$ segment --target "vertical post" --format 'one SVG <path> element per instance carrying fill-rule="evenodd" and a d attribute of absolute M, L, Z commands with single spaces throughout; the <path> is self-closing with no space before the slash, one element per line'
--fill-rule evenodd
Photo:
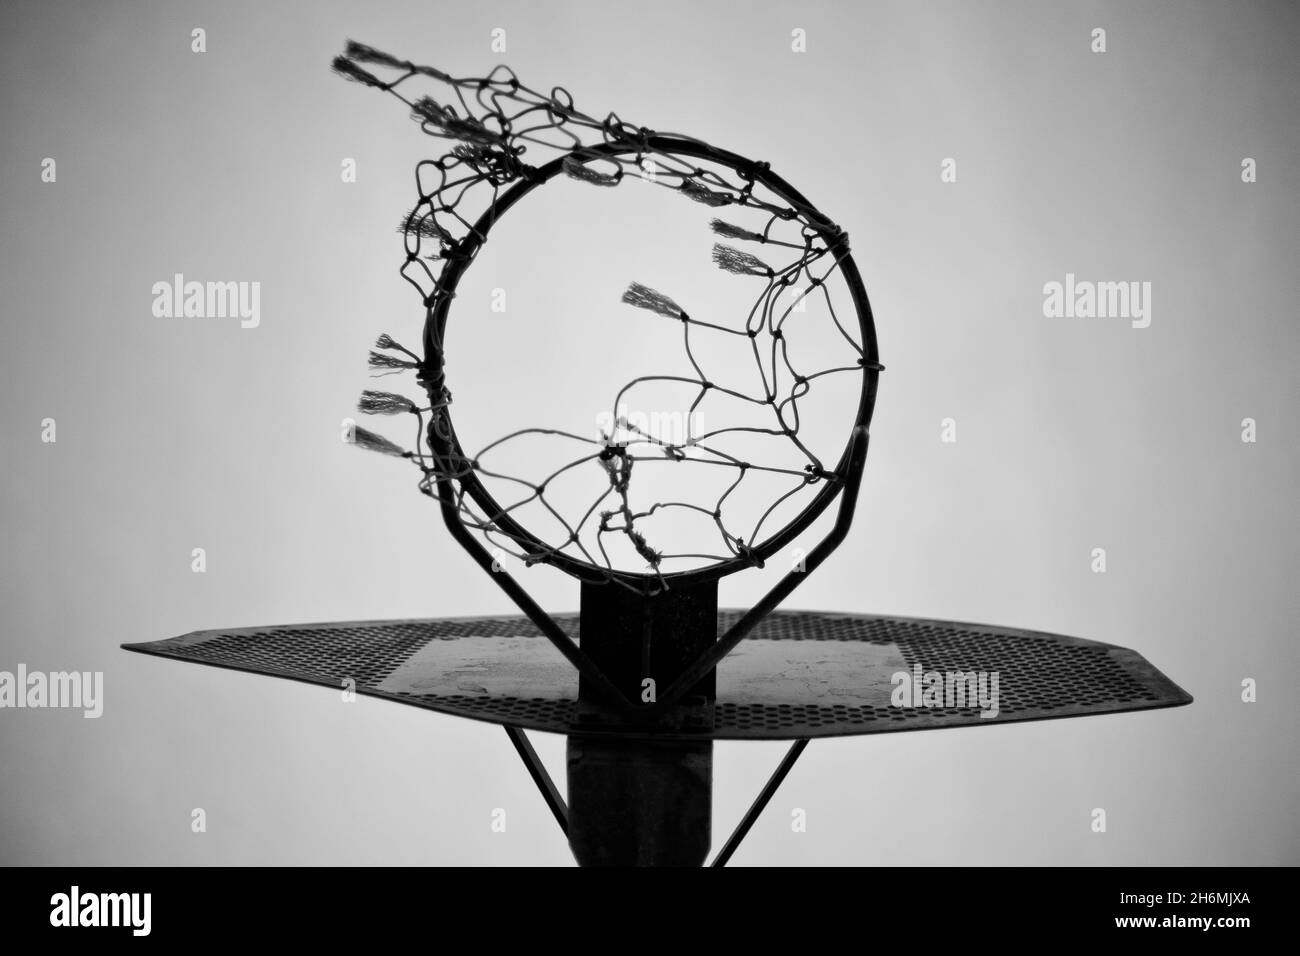
<path fill-rule="evenodd" d="M 567 764 L 570 845 L 580 865 L 703 865 L 711 843 L 712 740 L 664 739 L 653 735 L 711 727 L 716 680 L 711 670 L 680 701 L 652 725 L 608 724 L 616 718 L 606 713 L 598 715 L 606 731 L 568 737 Z M 717 638 L 717 583 L 710 581 L 647 596 L 612 583 L 582 585 L 579 644 L 621 693 L 634 700 L 650 703 L 656 692 L 676 680 Z M 579 701 L 582 708 L 596 703 L 594 689 L 580 679 Z"/>

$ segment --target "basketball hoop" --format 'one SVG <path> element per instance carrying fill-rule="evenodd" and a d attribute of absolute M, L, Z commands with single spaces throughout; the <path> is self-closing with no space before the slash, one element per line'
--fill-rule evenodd
<path fill-rule="evenodd" d="M 857 500 L 881 370 L 872 311 L 845 232 L 769 166 L 691 137 L 583 114 L 562 87 L 540 95 L 502 66 L 484 78 L 460 78 L 351 42 L 334 71 L 400 100 L 423 131 L 447 144 L 440 156 L 417 163 L 418 200 L 403 219 L 403 278 L 418 291 L 425 316 L 419 351 L 381 334 L 368 360 L 375 375 L 412 375 L 425 395 L 421 402 L 387 389 L 363 391 L 357 409 L 366 414 L 414 419 L 414 441 L 408 448 L 370 429 L 355 428 L 355 444 L 414 464 L 421 491 L 437 501 L 449 533 L 523 612 L 524 617 L 357 623 L 197 633 L 130 649 L 326 684 L 352 678 L 358 692 L 503 725 L 581 863 L 700 864 L 709 851 L 713 740 L 750 738 L 794 740 L 789 753 L 714 863 L 725 864 L 812 737 L 1108 713 L 1188 703 L 1191 698 L 1131 650 L 1039 632 L 897 618 L 775 610 L 846 539 Z M 665 438 L 615 412 L 605 433 L 592 435 L 543 424 L 516 429 L 471 454 L 454 425 L 445 336 L 462 280 L 507 212 L 561 176 L 606 191 L 636 178 L 714 210 L 712 264 L 753 292 L 747 315 L 703 313 L 668 290 L 633 280 L 620 302 L 678 330 L 691 374 L 640 375 L 616 393 L 612 409 L 640 382 L 669 381 L 692 389 L 687 415 L 717 395 L 760 415 L 760 422 Z M 975 713 L 966 699 L 924 712 L 900 712 L 889 691 L 891 676 L 919 668 L 924 658 L 962 671 L 1008 673 L 1017 683 L 1005 708 Z M 719 579 L 763 564 L 797 540 L 835 505 L 834 522 L 824 537 L 750 609 L 718 610 Z M 830 379 L 854 381 L 852 416 L 838 445 L 825 454 L 805 438 L 799 406 Z M 551 615 L 501 566 L 491 548 L 558 569 L 580 582 L 580 613 Z M 581 451 L 556 470 L 535 478 L 508 474 L 486 464 L 487 454 L 525 436 L 571 443 Z M 720 495 L 643 502 L 638 497 L 654 468 L 732 475 Z M 739 344 L 759 385 L 748 390 L 718 381 L 695 351 L 706 335 Z M 657 515 L 676 510 L 707 518 L 711 548 L 675 548 L 647 529 Z M 568 807 L 530 745 L 527 728 L 568 736 Z M 810 368 L 792 341 L 808 328 L 807 305 L 814 302 L 836 345 L 835 361 Z M 735 491 L 760 472 L 789 484 L 739 529 Z M 570 515 L 548 498 L 556 476 L 580 473 L 594 492 Z M 557 540 L 530 529 L 520 515 L 525 504 L 546 509 L 564 529 Z M 763 450 L 761 457 L 728 450 L 742 438 Z M 503 502 L 502 487 L 521 496 Z"/>

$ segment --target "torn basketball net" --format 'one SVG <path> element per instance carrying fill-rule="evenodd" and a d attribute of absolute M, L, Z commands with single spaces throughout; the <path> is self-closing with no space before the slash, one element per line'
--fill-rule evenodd
<path fill-rule="evenodd" d="M 804 525 L 833 498 L 851 458 L 848 447 L 837 462 L 825 462 L 801 441 L 799 403 L 823 377 L 852 372 L 864 379 L 858 422 L 869 416 L 878 364 L 869 312 L 847 327 L 837 313 L 827 282 L 848 256 L 847 235 L 790 188 L 772 190 L 770 169 L 685 136 L 662 134 L 625 122 L 612 112 L 602 121 L 580 112 L 562 87 L 545 96 L 527 88 L 503 65 L 484 78 L 455 78 L 352 41 L 332 66 L 343 77 L 387 92 L 403 102 L 425 133 L 449 141 L 443 155 L 417 163 L 418 202 L 401 223 L 406 252 L 400 274 L 419 291 L 426 311 L 422 355 L 381 334 L 368 360 L 374 374 L 413 372 L 428 396 L 424 403 L 390 391 L 365 390 L 357 407 L 365 414 L 414 417 L 415 445 L 409 450 L 367 429 L 355 427 L 356 445 L 411 461 L 421 470 L 420 490 L 452 503 L 462 524 L 525 562 L 555 564 L 587 580 L 608 579 L 650 593 L 669 586 L 675 567 L 708 562 L 721 573 L 761 563 L 790 538 L 765 527 L 777 509 L 800 495 L 811 496 Z M 686 421 L 712 391 L 760 410 L 764 424 L 721 428 L 670 441 L 617 414 L 613 427 L 588 434 L 541 426 L 514 430 L 472 455 L 464 453 L 451 425 L 443 340 L 449 306 L 461 277 L 481 248 L 495 219 L 526 192 L 559 173 L 599 188 L 614 188 L 630 176 L 662 186 L 728 217 L 712 219 L 714 264 L 753 287 L 752 308 L 734 321 L 698 317 L 667 293 L 633 282 L 622 296 L 624 304 L 679 322 L 691 375 L 640 376 L 622 388 L 611 407 L 634 385 L 654 380 L 693 384 L 695 390 Z M 484 454 L 527 436 L 548 436 L 578 443 L 581 453 L 539 481 L 493 471 L 483 463 Z M 649 462 L 680 468 L 724 468 L 733 474 L 719 495 L 703 500 L 641 501 L 636 478 Z M 810 303 L 827 310 L 842 342 L 844 359 L 831 367 L 811 369 L 795 364 L 785 331 L 792 314 L 806 312 Z M 761 386 L 750 393 L 714 381 L 697 359 L 691 343 L 700 335 L 733 336 L 753 359 Z M 710 551 L 675 552 L 643 530 L 647 518 L 671 509 L 687 509 L 713 521 L 716 545 Z M 728 501 L 747 478 L 760 472 L 786 480 L 786 488 L 744 528 L 729 525 Z M 574 469 L 598 469 L 603 476 L 594 499 L 577 514 L 563 515 L 546 499 L 549 484 Z M 796 459 L 775 464 L 731 454 L 723 447 L 726 435 L 740 432 L 780 437 Z M 540 504 L 563 527 L 562 540 L 545 542 L 516 520 L 521 507 Z M 635 575 L 615 566 L 607 547 L 610 536 L 623 536 L 645 566 Z M 518 499 L 499 504 L 483 484 L 490 477 L 520 489 Z M 538 152 L 548 157 L 543 167 L 525 161 Z"/>

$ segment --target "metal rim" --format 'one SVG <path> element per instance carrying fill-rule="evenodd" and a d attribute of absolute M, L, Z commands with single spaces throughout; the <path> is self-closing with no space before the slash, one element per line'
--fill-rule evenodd
<path fill-rule="evenodd" d="M 457 469 L 456 462 L 469 460 L 459 441 L 448 407 L 429 424 L 429 441 L 436 460 L 495 525 L 535 561 L 551 565 L 585 581 L 600 582 L 615 579 L 645 591 L 657 588 L 661 580 L 669 585 L 712 580 L 762 563 L 793 541 L 821 515 L 842 491 L 857 428 L 868 429 L 875 403 L 880 367 L 874 319 L 864 284 L 842 232 L 791 185 L 764 165 L 700 141 L 650 134 L 643 145 L 617 142 L 584 149 L 584 158 L 636 154 L 648 147 L 667 154 L 703 159 L 729 169 L 766 188 L 800 212 L 825 242 L 846 244 L 838 265 L 852 299 L 862 340 L 862 379 L 857 414 L 834 472 L 800 514 L 742 556 L 735 556 L 701 568 L 655 574 L 606 568 L 560 552 L 521 526 L 486 489 L 473 469 Z M 563 156 L 544 164 L 505 192 L 485 211 L 462 242 L 455 257 L 449 258 L 438 278 L 438 293 L 427 307 L 424 340 L 425 362 L 441 389 L 444 334 L 457 287 L 491 231 L 507 211 L 531 192 L 563 173 Z"/>

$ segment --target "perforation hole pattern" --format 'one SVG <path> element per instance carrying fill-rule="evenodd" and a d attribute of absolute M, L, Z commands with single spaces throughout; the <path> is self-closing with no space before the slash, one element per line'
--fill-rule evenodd
<path fill-rule="evenodd" d="M 792 641 L 843 641 L 897 646 L 907 664 L 920 663 L 925 670 L 999 672 L 999 716 L 982 720 L 978 707 L 918 708 L 872 707 L 813 701 L 805 705 L 716 701 L 712 728 L 702 732 L 717 739 L 817 737 L 1122 711 L 1186 702 L 1184 693 L 1135 655 L 1118 653 L 1110 646 L 1043 634 L 946 622 L 778 610 L 756 628 L 751 638 Z M 489 637 L 544 641 L 527 618 L 513 616 L 268 628 L 227 633 L 212 632 L 132 647 L 144 652 L 337 687 L 345 677 L 355 681 L 357 691 L 461 716 L 549 732 L 616 732 L 616 724 L 579 707 L 574 698 L 392 693 L 378 687 L 416 652 L 433 641 Z M 569 636 L 577 638 L 577 614 L 555 616 Z M 738 619 L 741 612 L 723 610 L 719 615 L 720 634 Z"/>

